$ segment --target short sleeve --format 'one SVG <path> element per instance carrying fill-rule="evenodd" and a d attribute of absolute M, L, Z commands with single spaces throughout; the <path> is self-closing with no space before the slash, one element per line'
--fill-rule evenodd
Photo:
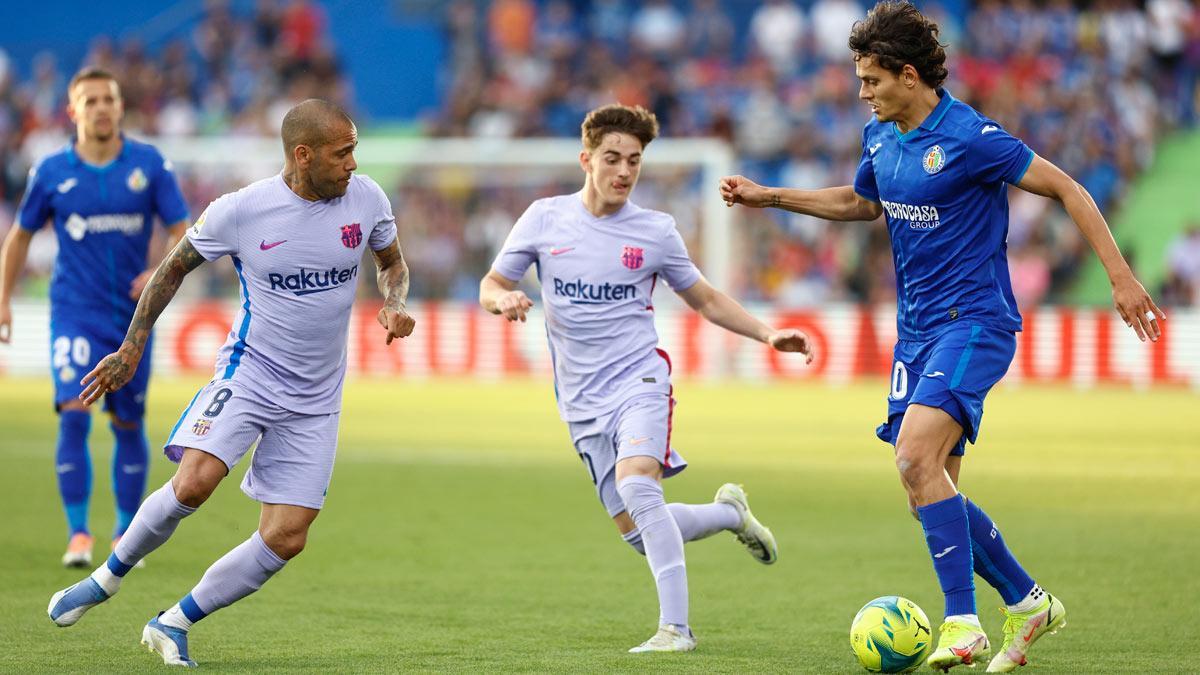
<path fill-rule="evenodd" d="M 186 202 L 176 179 L 171 162 L 157 155 L 156 160 L 160 165 L 154 180 L 154 207 L 164 227 L 188 219 L 188 210 Z"/>
<path fill-rule="evenodd" d="M 523 277 L 528 267 L 536 262 L 538 256 L 537 241 L 541 228 L 541 209 L 538 202 L 533 202 L 517 221 L 492 265 L 492 269 L 509 280 L 518 281 Z"/>
<path fill-rule="evenodd" d="M 1001 182 L 1016 184 L 1020 182 L 1031 163 L 1034 155 L 1033 151 L 1020 140 L 1010 134 L 994 122 L 988 121 L 978 130 L 974 132 L 967 145 L 966 159 L 968 175 L 977 183 L 986 184 Z"/>
<path fill-rule="evenodd" d="M 207 260 L 211 262 L 225 255 L 236 255 L 239 250 L 238 233 L 236 217 L 236 202 L 233 194 L 227 194 L 212 202 L 196 221 L 194 225 L 187 230 L 187 236 L 194 248 Z"/>
<path fill-rule="evenodd" d="M 37 166 L 30 169 L 26 190 L 18 209 L 17 220 L 20 227 L 28 231 L 36 231 L 42 228 L 51 214 L 50 198 L 52 193 L 46 186 L 47 181 Z"/>
<path fill-rule="evenodd" d="M 663 243 L 663 260 L 660 269 L 660 274 L 665 282 L 676 292 L 683 292 L 699 281 L 702 275 L 691 259 L 683 240 L 672 220 L 672 224 Z"/>
<path fill-rule="evenodd" d="M 868 148 L 866 131 L 864 128 L 862 154 L 856 171 L 853 188 L 858 195 L 873 202 L 879 202 L 879 195 L 870 152 Z"/>
<path fill-rule="evenodd" d="M 369 237 L 369 245 L 372 250 L 379 251 L 389 247 L 396 239 L 398 233 L 394 214 L 391 203 L 386 194 L 380 186 L 373 184 L 378 196 L 378 205 L 374 222 Z"/>

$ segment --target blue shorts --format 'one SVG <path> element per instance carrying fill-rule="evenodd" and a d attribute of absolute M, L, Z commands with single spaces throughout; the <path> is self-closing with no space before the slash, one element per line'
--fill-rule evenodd
<path fill-rule="evenodd" d="M 895 345 L 887 421 L 875 430 L 879 439 L 895 445 L 906 409 L 912 403 L 941 409 L 951 415 L 963 428 L 963 436 L 950 454 L 960 456 L 964 454 L 966 440 L 975 443 L 981 423 L 984 399 L 989 391 L 1006 373 L 1015 353 L 1016 339 L 1014 332 L 978 325 L 965 324 L 948 330 L 935 338 L 923 341 L 901 340 Z"/>
<path fill-rule="evenodd" d="M 51 323 L 51 371 L 55 386 L 54 403 L 57 411 L 63 404 L 78 397 L 84 388 L 80 383 L 81 378 L 93 369 L 103 357 L 118 350 L 124 339 L 125 329 L 112 323 L 68 316 L 53 316 Z M 104 395 L 104 409 L 124 421 L 139 421 L 145 413 L 145 399 L 151 367 L 152 338 L 147 341 L 145 352 L 130 382 L 120 389 Z"/>

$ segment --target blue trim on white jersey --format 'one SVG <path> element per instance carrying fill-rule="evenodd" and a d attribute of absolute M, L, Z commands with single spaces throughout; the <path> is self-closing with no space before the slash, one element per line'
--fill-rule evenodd
<path fill-rule="evenodd" d="M 204 388 L 199 389 L 193 397 L 193 398 L 180 416 L 167 438 L 168 438 L 168 442 L 173 438 L 192 408 L 199 395 L 204 389 Z"/>
<path fill-rule="evenodd" d="M 238 339 L 233 348 L 228 365 L 223 375 L 223 380 L 232 378 L 239 364 L 246 345 L 245 339 L 247 335 L 251 316 L 248 286 L 243 275 L 242 264 L 239 258 L 235 256 L 231 256 L 236 271 L 243 291 L 244 303 L 243 302 L 244 317 L 238 332 Z"/>

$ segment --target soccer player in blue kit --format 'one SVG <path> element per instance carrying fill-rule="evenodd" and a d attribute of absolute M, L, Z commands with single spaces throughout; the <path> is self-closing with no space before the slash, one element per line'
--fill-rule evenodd
<path fill-rule="evenodd" d="M 895 446 L 896 464 L 913 510 L 922 524 L 931 559 L 945 597 L 945 616 L 937 646 L 926 662 L 939 671 L 987 658 L 991 648 L 976 613 L 973 571 L 998 590 L 1005 602 L 1004 644 L 989 665 L 988 672 L 1009 672 L 1026 662 L 1028 648 L 1039 638 L 1065 624 L 1064 603 L 1041 589 L 1020 565 L 985 511 L 958 493 L 956 486 L 966 441 L 976 442 L 986 393 L 1006 372 L 1014 354 L 1021 321 L 1011 287 L 1006 256 L 1009 185 L 1059 201 L 1098 255 L 1110 279 L 1115 308 L 1140 339 L 1157 340 L 1163 315 L 1124 261 L 1097 206 L 1082 186 L 991 120 L 951 96 L 941 85 L 948 75 L 937 27 L 908 2 L 880 2 L 852 30 L 849 42 L 861 84 L 859 97 L 870 105 L 875 117 L 863 129 L 861 159 L 853 185 L 817 190 L 766 188 L 738 175 L 722 179 L 719 189 L 727 204 L 778 208 L 835 221 L 871 221 L 884 214 L 889 231 L 897 276 L 898 332 L 887 419 L 875 433 Z"/>
<path fill-rule="evenodd" d="M 34 233 L 52 218 L 59 246 L 50 288 L 52 370 L 59 427 L 55 466 L 69 531 L 69 544 L 61 562 L 70 568 L 91 565 L 93 541 L 87 522 L 92 473 L 87 441 L 91 423 L 90 412 L 79 399 L 81 377 L 119 345 L 152 269 L 148 255 L 155 215 L 168 231 L 166 251 L 182 236 L 187 223 L 187 207 L 169 164 L 153 146 L 131 140 L 120 133 L 123 105 L 118 84 L 112 74 L 97 68 L 85 68 L 73 77 L 68 86 L 68 113 L 76 128 L 76 136 L 64 149 L 46 157 L 33 170 L 13 228 L 6 238 L 0 258 L 0 343 L 11 339 L 11 295 Z M 107 394 L 104 401 L 116 442 L 111 469 L 117 510 L 113 546 L 124 533 L 140 504 L 146 485 L 149 455 L 143 420 L 151 358 L 145 358 L 127 388 Z"/>

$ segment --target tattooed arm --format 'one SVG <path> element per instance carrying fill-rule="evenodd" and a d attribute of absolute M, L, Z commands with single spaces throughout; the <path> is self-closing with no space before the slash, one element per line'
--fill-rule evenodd
<path fill-rule="evenodd" d="M 409 285 L 409 271 L 396 239 L 389 247 L 373 252 L 378 270 L 377 279 L 380 291 L 385 296 L 385 301 L 377 316 L 378 323 L 388 331 L 386 342 L 390 345 L 393 339 L 406 337 L 412 333 L 415 325 L 415 320 L 407 314 L 405 307 Z"/>
<path fill-rule="evenodd" d="M 86 386 L 79 397 L 88 406 L 104 394 L 124 386 L 132 377 L 142 356 L 153 326 L 158 317 L 174 296 L 186 275 L 206 260 L 185 236 L 159 266 L 150 279 L 141 295 L 123 343 L 117 352 L 110 354 L 100 361 L 96 368 L 83 377 L 81 383 Z"/>

